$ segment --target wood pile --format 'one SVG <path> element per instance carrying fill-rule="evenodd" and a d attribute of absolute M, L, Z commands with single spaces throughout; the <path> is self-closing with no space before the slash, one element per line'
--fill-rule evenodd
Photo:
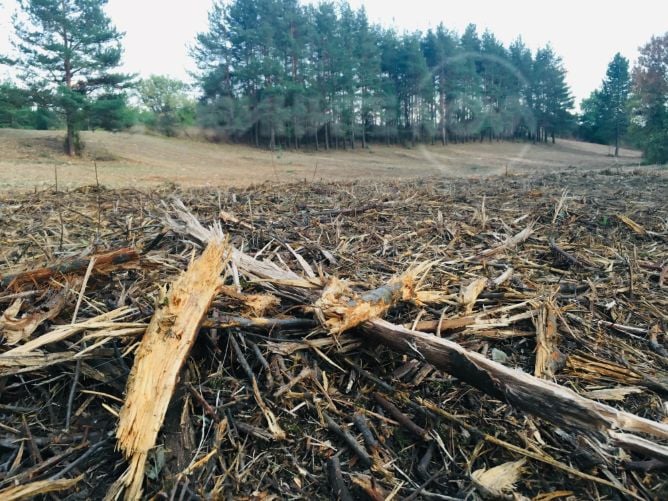
<path fill-rule="evenodd" d="M 214 189 L 108 190 L 98 185 L 71 191 L 0 195 L 0 499 L 373 499 L 667 499 L 668 495 L 668 177 L 664 171 L 568 171 L 558 174 L 461 180 L 439 179 L 393 182 L 318 183 Z"/>

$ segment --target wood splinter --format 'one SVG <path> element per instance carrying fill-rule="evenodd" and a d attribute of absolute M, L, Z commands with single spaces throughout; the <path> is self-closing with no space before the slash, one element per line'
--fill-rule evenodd
<path fill-rule="evenodd" d="M 170 290 L 157 307 L 136 354 L 134 364 L 128 381 L 125 402 L 120 412 L 119 423 L 116 435 L 118 441 L 117 446 L 130 462 L 128 469 L 108 492 L 106 499 L 116 499 L 124 488 L 127 500 L 141 499 L 142 486 L 148 453 L 153 448 L 178 379 L 179 373 L 194 343 L 201 324 L 215 296 L 222 285 L 221 275 L 231 255 L 229 245 L 224 241 L 220 228 L 213 228 L 206 248 L 200 257 L 191 263 L 187 271 L 174 281 Z"/>

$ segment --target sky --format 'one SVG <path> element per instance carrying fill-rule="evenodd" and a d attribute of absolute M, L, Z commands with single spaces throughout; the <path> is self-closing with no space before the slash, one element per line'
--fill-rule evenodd
<path fill-rule="evenodd" d="M 638 47 L 648 42 L 652 35 L 659 35 L 668 31 L 668 0 L 609 1 L 583 0 L 562 0 L 558 2 L 539 2 L 535 0 L 471 0 L 458 2 L 445 0 L 348 0 L 354 8 L 364 6 L 371 21 L 401 31 L 424 30 L 435 27 L 441 22 L 461 34 L 468 23 L 477 24 L 480 34 L 487 28 L 507 45 L 520 34 L 527 45 L 534 50 L 549 43 L 562 58 L 567 72 L 567 79 L 577 104 L 601 84 L 608 63 L 617 51 L 634 62 L 637 57 Z M 194 66 L 188 54 L 188 47 L 193 43 L 196 33 L 206 30 L 210 0 L 108 0 L 107 12 L 118 29 L 125 32 L 124 70 L 141 75 L 161 74 L 187 80 Z M 0 0 L 0 55 L 10 50 L 11 16 L 19 3 L 15 0 Z M 8 71 L 0 66 L 0 80 L 8 77 Z"/>

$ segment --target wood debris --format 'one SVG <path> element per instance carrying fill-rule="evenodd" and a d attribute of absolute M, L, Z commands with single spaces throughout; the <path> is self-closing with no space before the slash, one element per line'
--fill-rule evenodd
<path fill-rule="evenodd" d="M 248 499 L 560 499 L 664 499 L 668 490 L 668 361 L 666 357 L 668 241 L 667 175 L 660 171 L 585 172 L 572 170 L 556 174 L 479 179 L 261 185 L 243 189 L 87 190 L 0 195 L 0 457 L 0 499 L 48 495 L 83 498 Z M 71 210 L 57 211 L 65 199 Z"/>

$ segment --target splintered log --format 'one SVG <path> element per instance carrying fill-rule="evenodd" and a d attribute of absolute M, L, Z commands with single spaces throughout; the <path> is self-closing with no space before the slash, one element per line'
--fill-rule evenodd
<path fill-rule="evenodd" d="M 565 357 L 559 350 L 558 346 L 559 336 L 557 326 L 557 320 L 555 310 L 555 306 L 548 301 L 539 311 L 537 318 L 533 319 L 536 327 L 536 356 L 534 374 L 537 378 L 547 379 L 551 378 L 555 373 L 557 368 L 564 363 Z"/>
<path fill-rule="evenodd" d="M 0 288 L 5 289 L 19 289 L 24 285 L 44 282 L 54 277 L 72 274 L 85 273 L 90 263 L 91 259 L 95 259 L 93 273 L 104 273 L 109 271 L 115 267 L 123 265 L 139 259 L 139 254 L 134 248 L 124 248 L 105 253 L 83 258 L 77 258 L 54 266 L 42 268 L 4 277 L 0 277 Z"/>
<path fill-rule="evenodd" d="M 212 235 L 205 250 L 174 283 L 154 314 L 138 349 L 128 382 L 125 402 L 120 412 L 119 423 L 116 435 L 119 448 L 130 463 L 129 467 L 116 484 L 116 492 L 125 487 L 125 499 L 140 499 L 142 491 L 142 485 L 148 452 L 154 445 L 177 382 L 178 375 L 193 345 L 203 319 L 213 300 L 222 285 L 221 275 L 230 257 L 230 246 L 223 240 L 221 232 L 212 230 Z M 107 497 L 113 497 L 114 493 L 110 492 Z"/>
<path fill-rule="evenodd" d="M 668 424 L 655 422 L 583 397 L 571 390 L 549 381 L 542 380 L 519 370 L 515 370 L 488 359 L 478 353 L 467 350 L 458 344 L 436 336 L 410 330 L 379 319 L 362 324 L 362 330 L 372 338 L 393 349 L 425 360 L 440 369 L 470 384 L 487 394 L 505 401 L 514 406 L 555 424 L 605 436 L 614 443 L 645 452 L 661 459 L 665 458 L 668 448 L 636 437 L 615 433 L 619 431 L 645 434 L 662 439 L 668 438 Z"/>
<path fill-rule="evenodd" d="M 224 328 L 239 327 L 247 329 L 256 329 L 269 331 L 275 329 L 293 330 L 302 329 L 308 329 L 318 326 L 317 321 L 309 318 L 262 318 L 264 317 L 249 318 L 238 316 L 223 315 L 217 318 L 204 321 L 201 327 L 208 328 Z"/>

